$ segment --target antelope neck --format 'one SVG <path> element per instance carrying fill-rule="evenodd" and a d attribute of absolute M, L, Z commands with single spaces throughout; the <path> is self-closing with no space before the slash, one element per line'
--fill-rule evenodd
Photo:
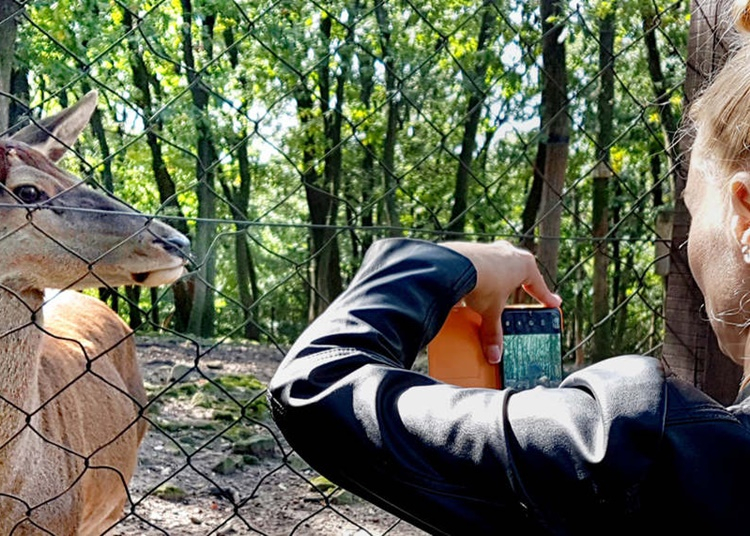
<path fill-rule="evenodd" d="M 26 411 L 34 411 L 38 403 L 38 390 L 37 385 L 39 361 L 39 350 L 43 334 L 42 327 L 42 313 L 43 293 L 34 290 L 18 293 L 0 285 L 0 422 L 7 423 L 7 419 L 25 418 L 25 416 L 11 405 Z"/>

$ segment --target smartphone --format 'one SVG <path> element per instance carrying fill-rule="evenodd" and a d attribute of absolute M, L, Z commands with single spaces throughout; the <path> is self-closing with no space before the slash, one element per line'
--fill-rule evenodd
<path fill-rule="evenodd" d="M 427 345 L 428 375 L 445 382 L 464 387 L 473 387 L 526 389 L 538 385 L 556 386 L 562 381 L 562 314 L 559 308 L 548 308 L 531 305 L 512 305 L 505 308 L 502 315 L 503 331 L 503 356 L 501 366 L 489 364 L 484 357 L 480 337 L 481 316 L 469 308 L 461 305 L 453 308 L 437 336 Z"/>
<path fill-rule="evenodd" d="M 502 387 L 520 390 L 534 387 L 538 385 L 550 387 L 558 386 L 562 380 L 562 316 L 559 308 L 529 307 L 509 307 L 504 309 L 502 317 L 503 339 L 503 352 L 501 377 Z"/>

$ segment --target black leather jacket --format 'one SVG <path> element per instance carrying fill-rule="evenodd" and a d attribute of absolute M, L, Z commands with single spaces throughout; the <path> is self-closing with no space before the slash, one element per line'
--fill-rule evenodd
<path fill-rule="evenodd" d="M 661 532 L 710 535 L 750 533 L 750 458 L 749 399 L 727 409 L 695 388 L 666 373 L 658 360 L 641 356 L 624 356 L 610 359 L 568 376 L 559 388 L 522 391 L 456 388 L 409 370 L 418 353 L 438 331 L 452 306 L 474 286 L 477 274 L 468 259 L 444 247 L 416 240 L 392 239 L 374 243 L 352 285 L 301 335 L 279 368 L 269 387 L 274 418 L 290 444 L 310 465 L 331 480 L 430 533 L 469 536 L 488 534 L 627 534 L 642 536 Z"/>

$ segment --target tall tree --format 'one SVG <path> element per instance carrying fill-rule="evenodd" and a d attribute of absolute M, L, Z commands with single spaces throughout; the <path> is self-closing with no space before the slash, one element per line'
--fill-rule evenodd
<path fill-rule="evenodd" d="M 198 270 L 199 278 L 194 284 L 193 305 L 190 316 L 189 327 L 190 332 L 205 337 L 213 337 L 215 324 L 214 289 L 216 272 L 216 256 L 210 254 L 210 248 L 216 232 L 216 203 L 215 182 L 218 164 L 217 154 L 212 136 L 210 119 L 208 111 L 209 101 L 209 90 L 202 80 L 202 72 L 197 68 L 193 50 L 193 37 L 192 30 L 194 14 L 191 0 L 181 0 L 182 16 L 182 42 L 183 60 L 193 103 L 193 118 L 197 135 L 196 144 L 197 150 L 195 171 L 197 180 L 198 210 L 194 247 L 194 253 L 200 264 Z M 200 18 L 202 24 L 203 48 L 210 58 L 212 51 L 213 25 L 215 21 L 215 14 L 207 13 Z"/>
<path fill-rule="evenodd" d="M 14 67 L 11 76 L 11 92 L 14 97 L 10 103 L 9 112 L 9 127 L 21 128 L 28 120 L 23 119 L 29 115 L 30 89 L 28 81 L 29 70 L 26 66 L 18 65 Z M 3 28 L 0 24 L 0 32 Z"/>
<path fill-rule="evenodd" d="M 374 215 L 375 209 L 373 201 L 373 193 L 376 187 L 375 150 L 375 145 L 372 141 L 370 136 L 365 135 L 362 142 L 363 153 L 361 163 L 362 182 L 361 193 L 361 224 L 366 228 L 372 227 L 375 222 Z M 359 93 L 360 100 L 364 109 L 368 114 L 372 114 L 372 96 L 375 89 L 374 72 L 375 74 L 374 58 L 370 53 L 358 54 L 360 88 Z M 367 232 L 362 238 L 362 250 L 366 251 L 372 243 L 374 239 L 373 233 Z M 353 244 L 357 243 L 353 239 Z"/>
<path fill-rule="evenodd" d="M 248 239 L 246 223 L 249 219 L 252 178 L 250 169 L 248 143 L 249 137 L 246 127 L 243 126 L 235 138 L 230 140 L 229 145 L 235 147 L 234 157 L 237 162 L 239 174 L 239 185 L 235 186 L 227 180 L 222 180 L 221 184 L 226 198 L 230 201 L 230 208 L 235 221 L 235 255 L 238 292 L 243 310 L 243 332 L 245 337 L 252 340 L 258 340 L 260 333 L 258 325 L 254 319 L 253 307 L 260 294 L 255 263 Z M 239 83 L 242 90 L 241 110 L 245 112 L 250 108 L 245 96 L 252 95 L 247 80 L 240 70 L 239 52 L 236 44 L 233 27 L 229 26 L 224 31 L 223 35 L 230 65 L 238 74 Z"/>
<path fill-rule="evenodd" d="M 12 94 L 11 79 L 14 61 L 17 30 L 17 17 L 23 10 L 23 5 L 13 0 L 0 0 L 0 134 L 4 133 L 9 127 L 9 108 L 10 100 L 8 96 Z"/>
<path fill-rule="evenodd" d="M 664 72 L 662 60 L 658 45 L 656 32 L 660 25 L 660 18 L 655 11 L 655 6 L 644 1 L 641 5 L 643 40 L 647 55 L 648 70 L 655 96 L 655 102 L 660 120 L 660 124 L 664 137 L 664 145 L 661 149 L 667 157 L 669 162 L 669 168 L 672 172 L 672 189 L 674 189 L 677 180 L 679 151 L 678 143 L 675 138 L 679 129 L 678 125 L 679 121 L 672 106 L 670 84 Z M 655 189 L 661 189 L 657 184 Z"/>
<path fill-rule="evenodd" d="M 309 316 L 318 316 L 341 291 L 343 287 L 337 226 L 342 175 L 342 129 L 344 116 L 345 91 L 351 72 L 353 30 L 345 27 L 346 36 L 343 42 L 337 42 L 332 37 L 334 18 L 325 10 L 320 13 L 318 56 L 316 74 L 319 109 L 323 127 L 322 143 L 323 147 L 322 172 L 316 170 L 317 139 L 313 132 L 307 132 L 303 160 L 304 169 L 302 176 L 312 226 L 310 230 L 313 287 L 311 291 Z M 307 81 L 301 81 L 296 90 L 297 113 L 301 123 L 308 129 L 312 126 L 311 119 L 315 117 L 313 91 L 307 87 Z M 347 7 L 348 21 L 356 20 L 358 8 L 356 3 Z M 339 64 L 334 68 L 334 49 Z"/>
<path fill-rule="evenodd" d="M 466 86 L 468 95 L 464 123 L 464 128 L 453 196 L 453 204 L 450 219 L 447 230 L 454 233 L 462 233 L 464 229 L 468 204 L 469 180 L 472 174 L 472 166 L 476 144 L 476 138 L 486 96 L 486 77 L 490 56 L 487 49 L 491 44 L 495 30 L 496 13 L 498 8 L 497 2 L 493 1 L 485 4 L 483 9 L 476 49 L 476 62 L 473 73 L 464 71 L 463 75 L 467 78 Z"/>
<path fill-rule="evenodd" d="M 178 216 L 170 223 L 185 235 L 189 235 L 189 229 L 177 196 L 176 186 L 164 158 L 161 139 L 164 129 L 164 123 L 161 115 L 154 115 L 154 98 L 152 93 L 161 94 L 159 79 L 151 72 L 144 58 L 144 52 L 137 39 L 136 22 L 129 8 L 123 7 L 122 23 L 128 32 L 127 46 L 129 53 L 128 59 L 131 69 L 133 83 L 137 91 L 134 92 L 133 104 L 139 107 L 144 122 L 146 139 L 151 156 L 151 168 L 158 189 L 161 206 L 167 215 Z M 179 332 L 188 330 L 192 307 L 192 295 L 188 282 L 178 281 L 172 286 L 175 302 L 175 327 Z M 152 311 L 157 317 L 156 303 L 152 303 Z"/>
<path fill-rule="evenodd" d="M 520 242 L 521 246 L 531 251 L 535 251 L 535 244 L 534 235 L 538 220 L 545 180 L 544 179 L 544 171 L 546 163 L 546 139 L 541 136 L 537 146 L 537 151 L 532 170 L 532 182 L 527 194 L 522 215 L 522 234 Z"/>
<path fill-rule="evenodd" d="M 188 234 L 188 228 L 178 199 L 175 183 L 165 162 L 161 140 L 164 129 L 164 123 L 162 115 L 154 113 L 154 97 L 151 93 L 156 92 L 157 96 L 161 93 L 160 83 L 158 79 L 150 70 L 144 58 L 144 51 L 136 38 L 134 17 L 129 9 L 123 8 L 122 24 L 129 31 L 127 43 L 129 53 L 128 58 L 130 64 L 133 84 L 136 90 L 133 95 L 133 103 L 138 106 L 140 114 L 143 119 L 146 139 L 151 155 L 151 167 L 158 191 L 160 201 L 163 207 L 167 209 L 167 215 L 179 216 L 171 224 L 184 234 Z"/>
<path fill-rule="evenodd" d="M 611 342 L 611 323 L 609 319 L 609 284 L 607 276 L 609 261 L 608 241 L 609 229 L 609 183 L 612 176 L 610 153 L 613 140 L 614 89 L 615 63 L 614 48 L 615 26 L 615 4 L 609 4 L 599 20 L 599 91 L 597 105 L 598 133 L 597 138 L 597 164 L 593 176 L 592 223 L 594 243 L 593 302 L 593 319 L 594 330 L 592 354 L 592 361 L 598 361 L 610 356 Z"/>
<path fill-rule="evenodd" d="M 540 0 L 540 11 L 542 26 L 542 91 L 541 114 L 543 140 L 545 145 L 544 154 L 544 179 L 539 217 L 540 221 L 540 236 L 537 256 L 548 284 L 554 287 L 557 282 L 558 265 L 562 211 L 562 195 L 567 168 L 569 141 L 569 130 L 566 52 L 563 32 L 565 20 L 564 8 L 565 4 L 562 0 Z"/>
<path fill-rule="evenodd" d="M 398 188 L 398 181 L 395 170 L 395 152 L 400 110 L 402 106 L 398 74 L 396 70 L 396 52 L 392 46 L 392 28 L 386 2 L 375 1 L 375 13 L 379 29 L 381 56 L 385 69 L 385 89 L 388 100 L 386 108 L 387 123 L 382 155 L 380 159 L 380 164 L 383 174 L 385 208 L 383 212 L 385 225 L 390 226 L 389 235 L 396 236 L 402 233 L 397 229 L 401 226 L 399 212 L 396 202 L 396 192 Z"/>

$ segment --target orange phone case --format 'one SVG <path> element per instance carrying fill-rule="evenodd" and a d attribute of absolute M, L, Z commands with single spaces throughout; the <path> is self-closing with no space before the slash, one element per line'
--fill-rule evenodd
<path fill-rule="evenodd" d="M 499 365 L 491 365 L 486 361 L 481 345 L 479 333 L 481 322 L 481 316 L 467 306 L 454 306 L 437 336 L 428 345 L 427 350 L 429 375 L 444 382 L 464 387 L 482 387 L 499 389 L 501 386 L 500 369 Z"/>
<path fill-rule="evenodd" d="M 460 387 L 480 387 L 500 389 L 503 385 L 501 365 L 491 365 L 486 361 L 481 345 L 479 332 L 481 323 L 481 316 L 467 306 L 458 305 L 453 307 L 440 331 L 427 347 L 428 365 L 428 372 L 431 377 Z M 520 308 L 532 308 L 543 307 L 538 304 L 508 304 L 505 309 Z M 562 324 L 562 311 L 559 317 Z"/>

